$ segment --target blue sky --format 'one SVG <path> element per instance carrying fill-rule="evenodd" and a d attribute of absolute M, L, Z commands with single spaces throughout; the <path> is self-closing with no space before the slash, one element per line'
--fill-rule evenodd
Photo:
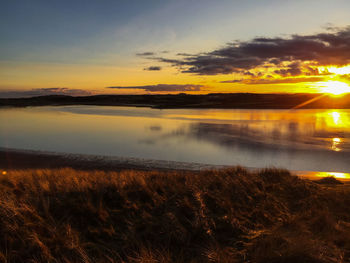
<path fill-rule="evenodd" d="M 69 1 L 39 0 L 2 0 L 0 8 L 0 66 L 7 73 L 0 75 L 0 89 L 12 89 L 26 86 L 24 70 L 15 71 L 14 68 L 30 64 L 34 67 L 42 65 L 79 65 L 83 67 L 118 67 L 121 73 L 125 69 L 139 68 L 141 70 L 148 65 L 148 61 L 136 56 L 135 53 L 148 51 L 155 52 L 169 51 L 169 56 L 183 52 L 190 53 L 207 52 L 221 47 L 234 40 L 248 40 L 258 36 L 271 37 L 295 34 L 311 34 L 321 32 L 329 25 L 343 27 L 350 24 L 350 0 L 310 0 L 306 1 L 296 0 L 292 1 L 262 0 L 231 1 L 187 0 L 166 1 L 156 0 L 143 1 L 81 0 Z M 134 81 L 126 82 L 119 78 L 109 85 L 129 84 L 136 85 Z M 82 88 L 99 88 L 97 83 L 90 87 L 73 82 L 71 86 Z M 27 80 L 30 87 L 35 87 L 35 79 Z M 48 88 L 45 83 L 37 79 L 38 86 Z M 164 81 L 154 76 L 154 84 Z M 62 86 L 62 81 L 57 77 L 57 86 Z M 49 85 L 54 85 L 54 75 Z M 102 87 L 108 83 L 100 83 Z M 146 84 L 151 84 L 148 79 Z"/>

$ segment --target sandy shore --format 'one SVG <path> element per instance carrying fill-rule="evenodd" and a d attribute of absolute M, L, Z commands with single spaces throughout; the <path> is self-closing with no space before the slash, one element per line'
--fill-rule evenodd
<path fill-rule="evenodd" d="M 231 166 L 212 165 L 197 163 L 178 162 L 174 161 L 157 160 L 138 158 L 132 158 L 112 156 L 91 155 L 85 154 L 75 154 L 27 150 L 19 149 L 1 148 L 0 146 L 0 169 L 6 170 L 13 169 L 45 169 L 69 167 L 76 169 L 91 170 L 103 170 L 110 171 L 130 169 L 143 170 L 175 170 L 198 171 L 208 169 L 214 169 L 227 168 Z"/>
<path fill-rule="evenodd" d="M 194 172 L 204 170 L 228 168 L 235 166 L 223 165 L 215 165 L 199 163 L 182 162 L 150 159 L 125 157 L 82 154 L 77 154 L 53 152 L 29 150 L 22 149 L 4 148 L 0 147 L 0 171 L 28 169 L 47 169 L 64 168 L 68 167 L 79 170 L 97 170 L 110 171 L 133 170 L 140 170 L 144 171 L 151 170 L 161 170 L 165 171 L 170 170 L 190 171 Z M 350 173 L 340 173 L 308 171 L 289 171 L 293 174 L 307 179 L 316 180 L 322 177 L 333 176 L 342 181 L 350 182 Z M 244 167 L 252 172 L 260 169 L 254 168 Z M 339 179 L 337 174 L 340 174 Z"/>

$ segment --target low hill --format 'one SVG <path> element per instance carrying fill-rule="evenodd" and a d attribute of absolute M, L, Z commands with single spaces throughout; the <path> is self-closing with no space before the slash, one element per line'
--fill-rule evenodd
<path fill-rule="evenodd" d="M 234 93 L 230 94 L 222 94 L 190 95 L 183 94 L 173 95 L 100 95 L 79 97 L 63 96 L 56 95 L 27 98 L 6 98 L 0 99 L 0 107 L 9 106 L 16 107 L 37 106 L 60 105 L 88 105 L 121 106 L 135 106 L 159 108 L 211 108 L 246 109 L 286 109 L 299 108 L 322 109 L 350 109 L 350 94 L 338 97 L 334 97 L 326 95 L 314 94 L 264 94 L 242 93 Z"/>

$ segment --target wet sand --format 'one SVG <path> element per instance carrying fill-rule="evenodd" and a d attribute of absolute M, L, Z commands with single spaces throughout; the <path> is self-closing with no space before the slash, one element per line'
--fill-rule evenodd
<path fill-rule="evenodd" d="M 133 170 L 148 171 L 152 170 L 165 171 L 175 170 L 179 171 L 198 172 L 204 170 L 214 170 L 226 168 L 231 168 L 236 166 L 222 165 L 216 165 L 197 163 L 170 161 L 127 157 L 109 156 L 98 155 L 78 154 L 39 151 L 20 149 L 4 148 L 0 147 L 0 171 L 31 169 L 47 169 L 72 168 L 78 170 L 95 170 L 110 171 Z M 322 178 L 316 175 L 320 172 L 310 171 L 291 171 L 291 173 L 305 179 L 314 180 L 318 180 Z M 336 179 L 348 184 L 350 183 L 350 178 L 346 177 Z M 262 169 L 265 167 L 257 168 L 244 167 L 252 172 Z M 329 173 L 330 176 L 335 173 Z"/>
<path fill-rule="evenodd" d="M 78 154 L 50 152 L 17 149 L 1 148 L 0 146 L 0 169 L 4 170 L 21 169 L 48 169 L 69 167 L 81 170 L 101 170 L 110 171 L 129 170 L 133 169 L 138 170 L 174 170 L 197 171 L 208 169 L 214 169 L 227 168 L 231 166 L 212 165 L 196 163 L 192 163 L 171 161 L 124 157 Z"/>

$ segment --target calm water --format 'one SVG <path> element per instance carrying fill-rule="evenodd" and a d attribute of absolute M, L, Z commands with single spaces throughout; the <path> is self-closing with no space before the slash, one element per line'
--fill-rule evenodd
<path fill-rule="evenodd" d="M 350 110 L 225 110 L 191 109 L 162 110 L 143 108 L 87 106 L 65 106 L 63 107 L 49 107 L 6 109 L 0 109 L 0 147 L 4 147 L 61 152 L 95 154 L 180 161 L 230 165 L 241 165 L 249 167 L 282 167 L 294 170 L 350 172 Z"/>

